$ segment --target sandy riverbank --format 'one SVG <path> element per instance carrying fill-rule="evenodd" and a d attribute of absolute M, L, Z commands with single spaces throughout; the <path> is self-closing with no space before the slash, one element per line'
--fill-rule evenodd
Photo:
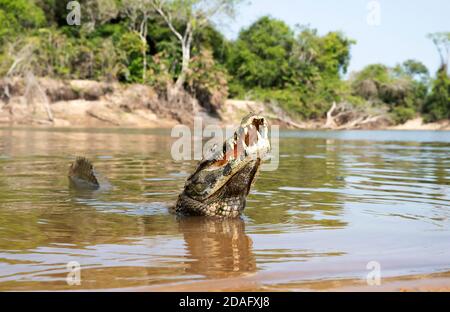
<path fill-rule="evenodd" d="M 36 78 L 30 82 L 19 79 L 0 81 L 0 87 L 7 91 L 8 97 L 0 97 L 0 126 L 44 126 L 82 128 L 113 128 L 117 127 L 126 128 L 170 128 L 177 124 L 193 122 L 191 116 L 199 116 L 204 119 L 206 124 L 236 125 L 247 114 L 252 111 L 260 113 L 267 117 L 272 124 L 276 124 L 284 128 L 312 130 L 325 129 L 326 120 L 318 120 L 300 121 L 291 119 L 282 109 L 258 102 L 228 99 L 219 109 L 214 117 L 194 99 L 186 95 L 183 101 L 188 102 L 190 109 L 184 111 L 178 106 L 166 101 L 150 87 L 137 84 L 127 85 L 81 80 L 59 81 L 46 78 Z M 390 126 L 386 121 L 369 123 L 361 127 L 343 127 L 342 130 L 354 129 L 423 130 L 450 130 L 450 120 L 435 123 L 425 124 L 422 118 L 417 118 L 399 126 Z"/>

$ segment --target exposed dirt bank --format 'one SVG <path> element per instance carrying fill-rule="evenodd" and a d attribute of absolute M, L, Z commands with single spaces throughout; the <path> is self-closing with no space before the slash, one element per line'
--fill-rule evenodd
<path fill-rule="evenodd" d="M 183 94 L 177 101 L 168 101 L 167 96 L 159 94 L 151 87 L 137 84 L 127 85 L 80 80 L 63 81 L 44 78 L 36 78 L 31 76 L 23 79 L 18 78 L 0 80 L 0 126 L 44 126 L 67 127 L 105 127 L 150 128 L 168 128 L 180 123 L 191 123 L 194 115 L 201 116 L 208 123 L 214 123 L 226 125 L 235 125 L 250 111 L 260 113 L 269 118 L 271 123 L 279 125 L 283 128 L 302 129 L 332 129 L 336 130 L 355 129 L 427 130 L 450 130 L 450 121 L 444 121 L 437 123 L 425 124 L 421 118 L 410 120 L 405 125 L 393 126 L 384 118 L 370 118 L 358 123 L 348 123 L 341 126 L 330 127 L 329 120 L 296 121 L 291 118 L 281 109 L 272 105 L 251 101 L 227 100 L 224 105 L 215 109 L 219 116 L 211 116 L 199 102 L 187 94 Z"/>
<path fill-rule="evenodd" d="M 0 124 L 18 126 L 22 125 L 31 126 L 38 125 L 62 127 L 130 127 L 163 128 L 170 127 L 179 123 L 189 123 L 191 114 L 205 114 L 204 110 L 195 99 L 185 93 L 179 95 L 172 101 L 168 101 L 166 95 L 159 94 L 152 88 L 141 84 L 124 85 L 116 83 L 104 83 L 93 81 L 79 80 L 61 81 L 44 78 L 31 77 L 23 79 L 16 78 L 7 80 L 0 80 Z"/>

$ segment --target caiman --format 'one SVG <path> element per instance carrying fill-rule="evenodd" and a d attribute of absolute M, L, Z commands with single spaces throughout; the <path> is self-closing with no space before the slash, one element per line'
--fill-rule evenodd
<path fill-rule="evenodd" d="M 172 210 L 179 215 L 188 216 L 198 216 L 232 218 L 238 218 L 246 207 L 246 199 L 260 169 L 262 162 L 270 151 L 270 143 L 268 137 L 268 125 L 265 118 L 252 113 L 243 119 L 239 127 L 232 137 L 225 141 L 222 147 L 213 151 L 200 162 L 195 172 L 188 178 L 184 188 Z M 71 186 L 78 188 L 98 189 L 100 186 L 91 162 L 85 158 L 79 157 L 70 167 L 68 176 Z"/>

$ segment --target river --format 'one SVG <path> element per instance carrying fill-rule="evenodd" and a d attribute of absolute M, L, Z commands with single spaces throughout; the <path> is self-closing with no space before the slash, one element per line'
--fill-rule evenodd
<path fill-rule="evenodd" d="M 175 201 L 187 177 L 196 167 L 196 161 L 174 161 L 170 155 L 173 140 L 169 130 L 54 129 L 0 128 L 0 290 L 51 290 L 146 289 L 150 290 L 195 289 L 196 285 L 208 285 L 208 290 L 296 290 L 308 282 L 320 290 L 320 283 L 350 279 L 365 280 L 368 275 L 378 270 L 383 278 L 450 271 L 450 132 L 417 131 L 280 131 L 279 170 L 261 173 L 249 197 L 244 216 L 239 220 L 220 221 L 201 218 L 180 219 L 168 212 L 168 202 Z M 105 188 L 93 193 L 75 193 L 68 188 L 67 168 L 76 155 L 85 155 L 93 161 Z M 80 285 L 68 283 L 70 261 L 80 264 Z"/>

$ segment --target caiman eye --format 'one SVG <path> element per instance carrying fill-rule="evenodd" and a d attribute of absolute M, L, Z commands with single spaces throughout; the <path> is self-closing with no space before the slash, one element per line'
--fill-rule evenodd
<path fill-rule="evenodd" d="M 192 191 L 196 194 L 201 194 L 205 191 L 206 187 L 206 185 L 202 183 L 197 183 L 193 185 L 192 186 Z"/>

